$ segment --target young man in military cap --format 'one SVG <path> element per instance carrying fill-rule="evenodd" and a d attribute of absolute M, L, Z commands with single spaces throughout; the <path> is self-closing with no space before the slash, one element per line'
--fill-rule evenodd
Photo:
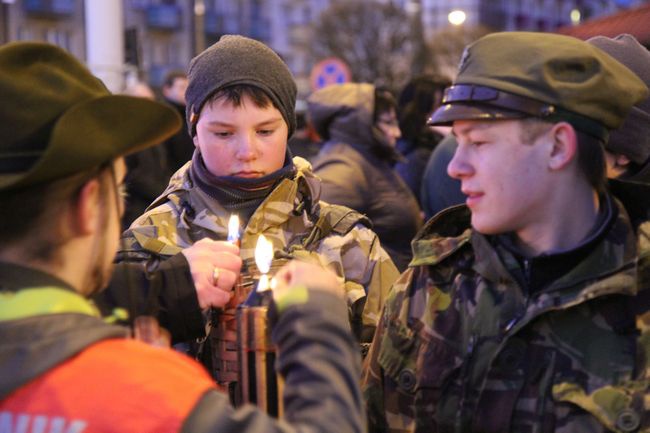
<path fill-rule="evenodd" d="M 648 89 L 636 75 L 596 47 L 571 37 L 517 32 L 490 34 L 466 48 L 455 83 L 447 90 L 444 103 L 431 117 L 432 125 L 452 125 L 459 146 L 448 168 L 449 175 L 460 180 L 467 204 L 446 210 L 430 220 L 413 243 L 415 260 L 392 289 L 363 374 L 371 427 L 378 431 L 537 432 L 569 431 L 574 432 L 633 431 L 649 421 L 642 401 L 646 390 L 642 382 L 634 383 L 644 368 L 640 355 L 648 349 L 637 341 L 636 314 L 642 276 L 647 272 L 648 226 L 631 223 L 648 219 L 648 210 L 622 203 L 607 191 L 603 147 L 609 130 L 619 127 L 631 107 L 647 95 Z"/>
<path fill-rule="evenodd" d="M 126 338 L 127 329 L 105 323 L 87 297 L 104 287 L 110 277 L 113 257 L 118 246 L 120 218 L 125 206 L 120 194 L 125 174 L 124 155 L 153 145 L 177 131 L 181 119 L 171 108 L 146 99 L 110 94 L 103 84 L 66 51 L 48 44 L 24 42 L 0 46 L 0 94 L 4 95 L 0 111 L 0 210 L 2 214 L 0 253 L 0 431 L 98 432 L 220 432 L 303 431 L 362 432 L 362 404 L 358 386 L 358 348 L 349 326 L 343 290 L 336 277 L 318 266 L 292 262 L 277 273 L 278 290 L 274 292 L 274 341 L 280 351 L 277 368 L 285 377 L 285 395 L 289 396 L 282 421 L 273 419 L 251 406 L 234 410 L 199 364 L 169 349 L 158 349 Z M 238 254 L 237 247 L 231 245 L 231 254 Z"/>

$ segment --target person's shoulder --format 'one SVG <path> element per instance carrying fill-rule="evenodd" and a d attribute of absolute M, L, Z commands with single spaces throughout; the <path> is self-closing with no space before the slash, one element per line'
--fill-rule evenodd
<path fill-rule="evenodd" d="M 329 165 L 336 165 L 340 167 L 346 167 L 350 169 L 361 166 L 365 160 L 362 154 L 351 146 L 347 144 L 340 142 L 331 141 L 326 143 L 314 159 L 313 166 L 316 172 Z"/>
<path fill-rule="evenodd" d="M 465 205 L 458 205 L 441 211 L 429 220 L 416 235 L 412 242 L 414 257 L 409 266 L 435 265 L 448 258 L 458 251 L 464 246 L 469 244 L 472 232 L 471 225 L 471 213 Z"/>
<path fill-rule="evenodd" d="M 77 412 L 92 414 L 94 424 L 108 424 L 119 419 L 118 425 L 133 424 L 138 431 L 179 431 L 183 421 L 207 392 L 215 389 L 215 385 L 203 367 L 188 357 L 170 349 L 155 347 L 137 341 L 125 339 L 107 339 L 91 345 L 51 373 L 52 384 L 66 384 L 66 395 L 74 400 Z M 107 409 L 97 412 L 98 407 Z"/>
<path fill-rule="evenodd" d="M 171 202 L 167 202 L 147 212 L 137 219 L 132 224 L 122 235 L 122 239 L 119 254 L 124 253 L 133 253 L 145 251 L 161 255 L 173 255 L 180 252 L 181 247 L 177 243 L 179 239 L 177 226 L 179 221 L 179 212 Z"/>
<path fill-rule="evenodd" d="M 321 200 L 319 203 L 319 220 L 323 220 L 331 228 L 333 233 L 341 235 L 345 235 L 352 230 L 362 230 L 363 228 L 372 229 L 372 224 L 369 218 L 365 215 L 347 206 L 329 203 Z"/>
<path fill-rule="evenodd" d="M 135 340 L 116 338 L 101 341 L 90 346 L 79 355 L 80 361 L 89 363 L 99 370 L 104 371 L 107 375 L 116 374 L 115 380 L 136 381 L 146 381 L 150 378 L 156 378 L 160 381 L 167 381 L 172 385 L 186 383 L 187 386 L 206 390 L 213 387 L 211 378 L 202 366 L 186 356 L 171 349 L 154 347 Z"/>

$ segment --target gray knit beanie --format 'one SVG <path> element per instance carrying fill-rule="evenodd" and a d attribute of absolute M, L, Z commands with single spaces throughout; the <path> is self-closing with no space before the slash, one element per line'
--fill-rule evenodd
<path fill-rule="evenodd" d="M 650 98 L 646 98 L 634 106 L 619 129 L 611 131 L 609 140 L 605 147 L 611 152 L 624 155 L 637 164 L 642 165 L 650 158 Z M 650 87 L 650 52 L 632 36 L 628 34 L 623 34 L 613 38 L 599 36 L 591 38 L 587 42 L 601 49 L 627 67 L 646 83 Z"/>
<path fill-rule="evenodd" d="M 296 128 L 295 106 L 297 90 L 293 76 L 287 66 L 277 54 L 261 42 L 238 35 L 225 35 L 217 42 L 199 54 L 191 61 L 188 76 L 189 81 L 186 93 L 186 117 L 188 129 L 191 136 L 195 136 L 195 127 L 201 110 L 206 101 L 216 92 L 232 85 L 245 84 L 257 87 L 264 91 L 281 113 L 288 126 L 289 138 Z"/>

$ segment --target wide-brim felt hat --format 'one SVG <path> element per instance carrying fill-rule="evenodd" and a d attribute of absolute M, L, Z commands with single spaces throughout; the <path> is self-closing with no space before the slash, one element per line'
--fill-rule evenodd
<path fill-rule="evenodd" d="M 0 47 L 0 93 L 2 97 L 0 110 L 0 190 L 18 189 L 49 182 L 98 167 L 115 159 L 160 143 L 180 129 L 182 122 L 180 116 L 170 107 L 147 99 L 111 94 L 100 80 L 94 76 L 83 64 L 63 49 L 50 44 L 34 42 L 15 42 Z"/>

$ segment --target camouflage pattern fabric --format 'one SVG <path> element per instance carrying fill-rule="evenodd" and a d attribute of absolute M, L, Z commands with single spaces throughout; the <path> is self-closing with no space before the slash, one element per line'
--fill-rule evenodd
<path fill-rule="evenodd" d="M 283 179 L 253 214 L 243 232 L 241 240 L 241 255 L 244 262 L 244 272 L 254 276 L 258 273 L 254 260 L 254 251 L 258 237 L 262 234 L 273 243 L 276 252 L 271 272 L 292 258 L 316 262 L 334 271 L 345 285 L 349 306 L 366 297 L 365 306 L 359 317 L 365 327 L 375 328 L 388 290 L 399 274 L 386 252 L 382 249 L 375 233 L 365 225 L 354 221 L 363 221 L 364 217 L 348 209 L 318 201 L 321 181 L 311 173 L 311 165 L 305 160 L 296 156 L 293 161 L 298 171 L 294 179 Z M 226 240 L 229 214 L 218 202 L 193 185 L 188 174 L 189 162 L 173 176 L 167 189 L 123 235 L 122 248 L 118 253 L 118 261 L 141 261 L 156 257 L 167 258 L 205 237 L 216 240 Z M 323 215 L 332 217 L 318 219 Z"/>
<path fill-rule="evenodd" d="M 650 322 L 637 314 L 647 307 L 650 242 L 650 223 L 641 224 L 635 234 L 622 207 L 618 204 L 620 212 L 608 232 L 579 264 L 548 287 L 530 296 L 525 294 L 487 239 L 469 228 L 470 211 L 464 206 L 448 209 L 427 224 L 413 243 L 415 257 L 410 267 L 393 286 L 364 367 L 363 382 L 371 432 L 617 432 L 650 431 L 650 401 L 645 360 L 650 353 L 650 337 L 644 324 Z"/>

